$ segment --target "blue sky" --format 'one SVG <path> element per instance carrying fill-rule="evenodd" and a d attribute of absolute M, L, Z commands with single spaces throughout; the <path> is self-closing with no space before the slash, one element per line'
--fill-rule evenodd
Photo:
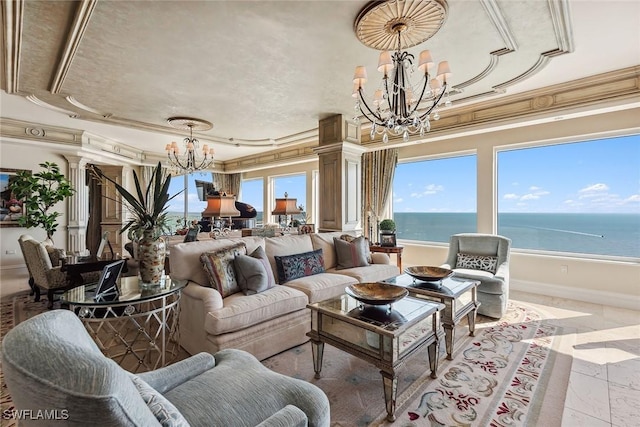
<path fill-rule="evenodd" d="M 640 213 L 640 135 L 595 141 L 507 151 L 498 153 L 498 208 L 500 212 L 599 213 Z M 397 169 L 394 181 L 394 212 L 474 212 L 476 208 L 476 169 L 474 155 L 448 159 L 400 164 Z"/>
<path fill-rule="evenodd" d="M 544 147 L 504 151 L 498 154 L 498 206 L 500 212 L 635 213 L 640 214 L 640 135 L 579 143 L 555 145 Z M 399 212 L 476 212 L 476 160 L 474 155 L 452 158 L 399 164 L 395 174 L 394 187 L 394 211 Z M 304 175 L 276 177 L 276 195 L 283 198 L 285 190 L 301 204 L 305 203 L 306 188 Z M 262 180 L 256 180 L 245 186 L 242 201 L 262 210 Z M 193 177 L 200 180 L 211 181 L 210 173 L 195 173 L 189 181 L 189 212 L 201 212 L 207 203 L 198 201 Z M 169 211 L 182 212 L 184 204 L 184 193 L 172 200 Z M 176 177 L 172 180 L 170 194 L 183 190 L 183 177 Z"/>

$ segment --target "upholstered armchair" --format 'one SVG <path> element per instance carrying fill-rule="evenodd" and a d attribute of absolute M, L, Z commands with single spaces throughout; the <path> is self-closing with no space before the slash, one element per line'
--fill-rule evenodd
<path fill-rule="evenodd" d="M 28 235 L 23 235 L 19 237 L 19 242 L 30 276 L 29 283 L 35 296 L 35 302 L 40 301 L 40 289 L 46 289 L 49 303 L 47 307 L 52 308 L 54 299 L 54 292 L 71 286 L 66 273 L 62 271 L 61 265 L 65 258 L 65 250 L 54 248 L 36 240 L 32 237 Z M 82 273 L 83 280 L 88 283 L 99 280 L 100 272 Z"/>
<path fill-rule="evenodd" d="M 66 310 L 52 310 L 36 316 L 19 324 L 7 333 L 2 344 L 2 367 L 7 385 L 16 409 L 24 414 L 36 414 L 43 411 L 59 420 L 54 425 L 89 426 L 226 426 L 329 426 L 329 403 L 325 394 L 315 385 L 276 373 L 263 366 L 255 357 L 241 350 L 227 349 L 214 354 L 200 353 L 158 370 L 136 375 L 127 372 L 102 354 L 77 316 Z M 20 426 L 51 425 L 51 420 L 42 418 L 20 420 Z"/>
<path fill-rule="evenodd" d="M 448 255 L 445 263 L 442 267 L 452 269 L 458 277 L 474 279 L 481 282 L 477 289 L 478 300 L 481 304 L 477 313 L 494 318 L 499 318 L 503 316 L 506 310 L 509 293 L 509 264 L 511 240 L 505 237 L 498 235 L 474 233 L 462 233 L 451 236 Z"/>

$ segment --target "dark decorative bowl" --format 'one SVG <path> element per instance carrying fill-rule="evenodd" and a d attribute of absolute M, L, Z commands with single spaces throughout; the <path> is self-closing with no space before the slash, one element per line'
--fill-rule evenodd
<path fill-rule="evenodd" d="M 396 302 L 408 295 L 408 290 L 402 287 L 394 285 L 379 283 L 362 283 L 351 285 L 345 288 L 345 291 L 348 295 L 365 304 L 374 305 L 384 305 Z"/>
<path fill-rule="evenodd" d="M 411 267 L 404 268 L 404 272 L 416 279 L 429 282 L 440 281 L 449 277 L 454 273 L 452 270 L 444 268 L 432 266 L 415 266 Z"/>

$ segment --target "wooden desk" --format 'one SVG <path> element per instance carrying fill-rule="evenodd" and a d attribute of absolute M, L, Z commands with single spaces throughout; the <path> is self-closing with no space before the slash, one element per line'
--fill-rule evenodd
<path fill-rule="evenodd" d="M 402 266 L 402 258 L 403 246 L 397 246 L 389 247 L 391 246 L 370 245 L 370 251 L 372 252 L 392 254 L 396 254 L 397 265 L 402 275 L 402 271 L 403 273 Z"/>

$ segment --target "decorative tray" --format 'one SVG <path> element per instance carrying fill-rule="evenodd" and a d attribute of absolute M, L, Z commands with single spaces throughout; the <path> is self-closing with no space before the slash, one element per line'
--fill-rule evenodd
<path fill-rule="evenodd" d="M 351 285 L 345 288 L 345 291 L 348 295 L 365 304 L 374 305 L 384 305 L 393 303 L 403 298 L 408 295 L 408 290 L 400 286 L 380 283 L 362 283 Z"/>
<path fill-rule="evenodd" d="M 429 282 L 440 281 L 449 277 L 454 273 L 452 270 L 444 268 L 432 266 L 415 266 L 411 267 L 404 268 L 404 272 L 416 279 Z"/>

